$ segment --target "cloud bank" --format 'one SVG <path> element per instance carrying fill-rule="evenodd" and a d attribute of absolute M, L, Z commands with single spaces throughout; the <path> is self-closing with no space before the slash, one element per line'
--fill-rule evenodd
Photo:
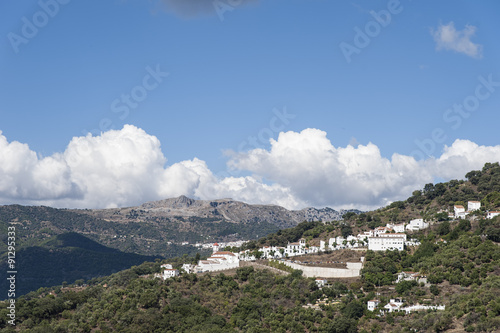
<path fill-rule="evenodd" d="M 25 144 L 9 141 L 0 133 L 0 204 L 18 203 L 73 208 L 98 208 L 132 206 L 148 201 L 183 195 L 201 199 L 232 198 L 250 203 L 277 204 L 290 209 L 298 209 L 308 206 L 342 208 L 375 209 L 393 201 L 405 199 L 415 190 L 439 177 L 445 179 L 462 178 L 468 171 L 479 169 L 487 162 L 500 161 L 500 146 L 480 146 L 468 140 L 457 140 L 450 146 L 445 148 L 441 156 L 417 162 L 412 156 L 393 154 L 390 159 L 381 156 L 379 148 L 374 144 L 340 147 L 333 146 L 325 132 L 317 129 L 306 129 L 300 132 L 281 132 L 277 140 L 272 140 L 270 149 L 254 149 L 247 152 L 230 152 L 228 167 L 237 170 L 251 172 L 251 177 L 218 177 L 210 170 L 205 162 L 197 158 L 168 165 L 157 138 L 132 125 L 126 125 L 120 130 L 112 130 L 97 136 L 74 137 L 69 143 L 64 152 L 41 158 Z"/>
<path fill-rule="evenodd" d="M 451 50 L 475 58 L 482 58 L 483 47 L 482 45 L 473 43 L 470 39 L 474 36 L 477 28 L 474 26 L 466 25 L 464 29 L 460 31 L 456 30 L 453 22 L 451 22 L 446 25 L 440 25 L 436 30 L 432 29 L 431 32 L 436 43 L 436 48 L 439 50 Z"/>

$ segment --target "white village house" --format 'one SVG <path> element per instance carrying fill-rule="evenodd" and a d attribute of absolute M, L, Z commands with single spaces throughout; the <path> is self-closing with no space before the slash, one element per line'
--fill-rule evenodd
<path fill-rule="evenodd" d="M 491 219 L 495 217 L 496 216 L 500 215 L 500 211 L 491 211 L 487 212 L 487 219 Z"/>
<path fill-rule="evenodd" d="M 389 303 L 384 306 L 385 311 L 390 313 L 393 312 L 401 311 L 402 310 L 401 308 L 403 304 L 403 301 L 400 299 L 390 299 Z"/>
<path fill-rule="evenodd" d="M 455 205 L 454 208 L 454 213 L 453 217 L 457 219 L 462 219 L 472 212 L 481 208 L 481 203 L 478 201 L 468 201 L 467 206 L 467 212 L 465 209 L 462 205 Z"/>
<path fill-rule="evenodd" d="M 404 223 L 398 224 L 388 224 L 390 223 L 386 224 L 386 227 L 391 229 L 396 233 L 404 233 L 405 231 L 405 225 Z"/>
<path fill-rule="evenodd" d="M 429 227 L 429 223 L 423 221 L 425 220 L 422 219 L 414 219 L 410 221 L 408 225 L 406 225 L 406 230 L 411 231 L 416 231 L 428 228 Z"/>
<path fill-rule="evenodd" d="M 372 236 L 368 237 L 368 249 L 370 250 L 377 251 L 394 250 L 403 251 L 405 243 L 407 238 L 406 234 L 400 233 L 385 233 L 387 234 L 382 234 L 378 236 Z"/>
<path fill-rule="evenodd" d="M 471 212 L 477 210 L 479 210 L 481 207 L 481 203 L 478 201 L 468 201 L 468 211 Z"/>
<path fill-rule="evenodd" d="M 179 272 L 177 269 L 173 269 L 172 265 L 170 264 L 164 264 L 160 266 L 161 272 L 162 273 L 158 273 L 154 274 L 154 277 L 158 278 L 162 278 L 164 280 L 174 277 L 179 276 Z"/>
<path fill-rule="evenodd" d="M 327 284 L 327 280 L 323 278 L 316 278 L 316 280 L 315 281 L 318 287 L 318 288 L 322 288 L 323 287 Z"/>
<path fill-rule="evenodd" d="M 455 205 L 454 208 L 454 217 L 457 218 L 466 218 L 464 217 L 468 214 L 465 212 L 465 208 L 461 205 Z"/>
<path fill-rule="evenodd" d="M 376 299 L 372 299 L 374 300 L 370 300 L 367 302 L 367 306 L 368 310 L 373 312 L 375 309 L 380 303 L 380 301 Z"/>

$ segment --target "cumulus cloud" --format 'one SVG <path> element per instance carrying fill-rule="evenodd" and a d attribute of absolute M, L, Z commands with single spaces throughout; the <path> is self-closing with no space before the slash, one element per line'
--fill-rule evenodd
<path fill-rule="evenodd" d="M 161 199 L 183 195 L 205 199 L 231 197 L 255 203 L 274 203 L 297 207 L 298 202 L 292 198 L 288 190 L 277 184 L 267 185 L 252 177 L 228 177 L 220 179 L 213 174 L 204 161 L 196 158 L 166 166 L 167 160 L 161 150 L 160 141 L 143 130 L 127 124 L 122 130 L 112 130 L 97 136 L 89 135 L 72 139 L 63 153 L 40 159 L 27 145 L 17 142 L 9 143 L 5 137 L 0 134 L 0 204 L 15 203 L 52 205 L 58 207 L 98 208 L 119 207 L 137 205 L 147 201 Z"/>
<path fill-rule="evenodd" d="M 391 160 L 382 157 L 377 146 L 373 144 L 342 147 L 334 147 L 326 136 L 326 132 L 315 129 L 306 129 L 299 133 L 295 132 L 280 133 L 278 140 L 271 140 L 271 150 L 256 149 L 245 153 L 234 154 L 229 163 L 233 167 L 250 171 L 289 188 L 296 198 L 311 205 L 320 206 L 335 205 L 347 207 L 353 204 L 358 207 L 381 206 L 394 199 L 411 192 L 410 189 L 420 188 L 420 184 L 432 181 L 432 174 L 420 170 L 420 165 L 411 157 L 394 154 Z"/>
<path fill-rule="evenodd" d="M 451 147 L 446 147 L 440 158 L 417 161 L 412 157 L 394 153 L 390 159 L 382 157 L 377 146 L 371 143 L 364 145 L 341 147 L 334 147 L 326 136 L 326 132 L 315 129 L 306 129 L 299 133 L 295 132 L 280 133 L 278 140 L 271 140 L 271 150 L 256 149 L 243 153 L 234 153 L 229 163 L 232 167 L 243 170 L 248 170 L 273 182 L 288 188 L 295 199 L 313 206 L 355 207 L 369 209 L 383 206 L 393 201 L 407 198 L 414 190 L 422 188 L 424 184 L 431 182 L 437 177 L 448 179 L 463 178 L 468 171 L 481 168 L 485 162 L 500 161 L 500 146 L 490 147 L 480 147 L 467 140 L 456 140 Z"/>
<path fill-rule="evenodd" d="M 440 157 L 419 161 L 410 156 L 393 154 L 390 159 L 382 156 L 378 147 L 372 143 L 335 147 L 327 137 L 327 133 L 317 129 L 306 129 L 300 132 L 281 132 L 277 140 L 270 140 L 270 150 L 256 149 L 247 152 L 231 153 L 227 167 L 253 174 L 245 177 L 215 176 L 205 162 L 197 158 L 168 165 L 157 138 L 132 125 L 126 125 L 120 130 L 112 130 L 97 136 L 76 137 L 71 140 L 64 152 L 41 158 L 25 144 L 9 141 L 0 133 L 0 203 L 42 204 L 58 207 L 98 208 L 132 206 L 145 202 L 183 195 L 203 199 L 230 198 L 250 203 L 275 204 L 291 209 L 299 209 L 307 206 L 343 208 L 373 209 L 407 197 L 415 190 L 439 177 L 445 179 L 462 178 L 468 171 L 481 169 L 485 162 L 500 161 L 500 146 L 480 146 L 468 140 L 456 140 L 450 147 L 446 146 Z"/>
<path fill-rule="evenodd" d="M 82 193 L 76 184 L 71 180 L 69 167 L 60 154 L 44 158 L 38 158 L 37 154 L 29 149 L 28 145 L 17 142 L 16 141 L 9 143 L 0 130 L 0 201 L 33 200 L 58 199 L 67 197 L 80 198 Z"/>
<path fill-rule="evenodd" d="M 470 25 L 466 25 L 464 29 L 460 31 L 456 30 L 453 22 L 451 22 L 446 25 L 441 25 L 436 28 L 438 29 L 431 29 L 431 33 L 436 43 L 436 48 L 439 50 L 451 50 L 475 58 L 482 58 L 483 47 L 482 45 L 473 43 L 471 39 L 475 34 L 477 27 Z"/>

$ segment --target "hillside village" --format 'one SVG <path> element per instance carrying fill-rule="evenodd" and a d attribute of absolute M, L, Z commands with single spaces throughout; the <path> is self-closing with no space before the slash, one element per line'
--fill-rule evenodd
<path fill-rule="evenodd" d="M 227 251 L 232 244 L 212 243 L 212 253 L 208 258 L 201 260 L 196 264 L 183 264 L 180 270 L 175 269 L 169 264 L 162 265 L 162 273 L 154 275 L 165 280 L 179 275 L 183 272 L 188 273 L 199 273 L 216 272 L 238 268 L 241 262 L 261 260 L 278 261 L 291 268 L 301 270 L 306 277 L 316 277 L 315 282 L 320 289 L 329 285 L 328 280 L 345 277 L 360 277 L 364 259 L 362 256 L 360 264 L 346 262 L 346 269 L 305 266 L 292 258 L 300 256 L 303 261 L 310 255 L 349 249 L 357 251 L 400 251 L 411 247 L 415 249 L 421 244 L 417 239 L 409 238 L 413 233 L 427 229 L 432 225 L 440 223 L 436 221 L 425 221 L 422 217 L 398 224 L 388 223 L 383 227 L 379 227 L 354 235 L 332 237 L 327 240 L 319 240 L 319 246 L 308 246 L 306 239 L 301 237 L 297 242 L 289 242 L 285 247 L 275 246 L 263 246 L 255 250 L 248 249 L 235 252 Z M 378 311 L 379 315 L 384 315 L 388 313 L 402 313 L 409 314 L 415 311 L 424 311 L 429 310 L 442 311 L 446 309 L 445 305 L 414 304 L 406 304 L 402 298 L 393 298 L 383 305 L 379 299 L 369 300 L 366 304 L 368 311 Z M 439 213 L 447 213 L 449 219 L 458 220 L 470 218 L 472 213 L 481 209 L 481 203 L 477 201 L 468 201 L 466 211 L 462 205 L 454 205 L 454 212 L 439 211 Z M 394 285 L 404 281 L 411 281 L 429 287 L 426 275 L 418 272 L 406 271 L 401 271 L 397 275 Z M 484 217 L 490 219 L 500 214 L 496 211 L 488 211 Z M 320 309 L 319 304 L 325 304 L 324 300 L 318 299 L 316 304 L 310 304 L 309 306 L 316 309 Z"/>
<path fill-rule="evenodd" d="M 494 165 L 481 173 L 469 174 L 470 181 L 459 181 L 428 186 L 403 202 L 397 202 L 373 212 L 345 214 L 342 221 L 305 221 L 292 228 L 280 230 L 257 240 L 245 242 L 220 242 L 201 245 L 212 253 L 204 258 L 200 254 L 148 262 L 114 274 L 60 287 L 42 288 L 23 297 L 18 301 L 20 331 L 49 324 L 61 331 L 73 331 L 68 327 L 77 325 L 84 331 L 107 331 L 105 327 L 113 327 L 119 331 L 127 327 L 132 331 L 157 331 L 159 327 L 192 327 L 195 320 L 204 333 L 213 315 L 218 318 L 213 332 L 252 331 L 253 327 L 263 326 L 261 332 L 442 332 L 450 330 L 495 332 L 500 328 L 500 304 L 497 296 L 500 291 L 500 251 L 498 245 L 500 241 L 500 166 Z M 81 239 L 81 245 L 90 246 Z M 6 323 L 0 320 L 0 328 Z"/>
<path fill-rule="evenodd" d="M 321 240 L 319 246 L 307 246 L 306 239 L 302 238 L 297 242 L 289 242 L 286 247 L 272 246 L 264 246 L 256 250 L 245 250 L 238 252 L 223 251 L 222 249 L 233 244 L 226 244 L 220 245 L 217 243 L 212 244 L 212 255 L 205 260 L 200 260 L 197 265 L 193 265 L 182 267 L 187 272 L 206 272 L 219 271 L 233 268 L 238 266 L 240 260 L 245 261 L 254 261 L 257 259 L 283 259 L 311 254 L 315 254 L 327 251 L 332 251 L 344 249 L 353 249 L 378 251 L 395 250 L 402 251 L 405 247 L 421 245 L 416 239 L 408 239 L 408 233 L 411 233 L 429 228 L 431 222 L 425 222 L 422 218 L 410 220 L 408 223 L 394 224 L 387 223 L 385 227 L 380 227 L 355 235 L 349 235 L 346 237 L 339 236 L 329 239 L 328 242 Z M 455 211 L 449 215 L 450 218 L 463 219 L 472 212 L 480 209 L 482 203 L 475 201 L 468 201 L 468 211 L 462 210 L 464 206 L 454 206 Z M 494 217 L 496 212 L 488 212 L 488 218 Z"/>

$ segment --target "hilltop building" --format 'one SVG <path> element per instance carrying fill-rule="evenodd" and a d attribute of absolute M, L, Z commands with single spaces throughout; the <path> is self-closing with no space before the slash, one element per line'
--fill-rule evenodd
<path fill-rule="evenodd" d="M 231 252 L 227 251 L 219 251 L 214 253 L 206 260 L 200 260 L 196 268 L 196 271 L 201 272 L 206 272 L 223 270 L 235 268 L 239 267 L 239 260 L 238 256 Z"/>

